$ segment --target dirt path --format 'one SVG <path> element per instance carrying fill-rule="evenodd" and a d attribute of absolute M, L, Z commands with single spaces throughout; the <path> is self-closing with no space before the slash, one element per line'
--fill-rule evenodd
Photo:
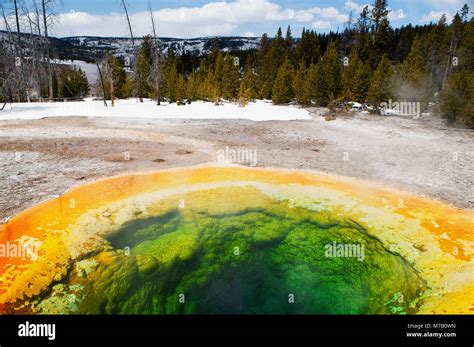
<path fill-rule="evenodd" d="M 375 181 L 397 188 L 429 196 L 465 208 L 474 209 L 474 133 L 436 128 L 418 121 L 391 117 L 380 117 L 361 114 L 339 117 L 333 121 L 326 121 L 320 116 L 321 110 L 314 110 L 314 120 L 256 122 L 241 120 L 180 120 L 126 119 L 71 117 L 49 118 L 32 121 L 0 121 L 0 221 L 30 206 L 61 193 L 73 186 L 102 177 L 127 172 L 154 170 L 217 161 L 217 151 L 227 148 L 257 150 L 258 166 L 316 170 Z"/>

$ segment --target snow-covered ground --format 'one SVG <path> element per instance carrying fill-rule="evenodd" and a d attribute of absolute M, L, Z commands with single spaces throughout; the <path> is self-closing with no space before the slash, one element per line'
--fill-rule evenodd
<path fill-rule="evenodd" d="M 17 119 L 39 119 L 47 117 L 72 116 L 132 118 L 175 119 L 243 119 L 255 121 L 284 120 L 303 120 L 312 118 L 308 111 L 294 106 L 277 106 L 265 101 L 250 103 L 245 107 L 240 107 L 234 103 L 228 103 L 218 106 L 208 102 L 195 102 L 189 105 L 165 104 L 158 106 L 151 99 L 141 103 L 134 99 L 116 101 L 115 108 L 108 101 L 109 107 L 104 107 L 103 102 L 89 99 L 83 102 L 51 103 L 17 103 L 7 105 L 4 111 L 0 112 L 0 120 Z"/>

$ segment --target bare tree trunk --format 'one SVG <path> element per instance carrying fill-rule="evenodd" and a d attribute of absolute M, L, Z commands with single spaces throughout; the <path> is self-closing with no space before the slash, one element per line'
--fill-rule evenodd
<path fill-rule="evenodd" d="M 42 40 L 41 21 L 41 15 L 36 0 L 33 1 L 33 2 L 35 10 L 35 17 L 37 32 L 39 39 L 38 43 L 39 47 L 38 51 L 40 51 L 38 62 L 38 75 L 39 93 L 40 101 L 43 102 L 42 91 L 43 81 L 43 77 L 42 60 L 44 48 L 42 44 Z"/>
<path fill-rule="evenodd" d="M 122 0 L 122 5 L 124 9 L 126 16 L 127 21 L 130 33 L 131 39 L 133 45 L 134 47 L 135 42 L 132 29 L 130 20 L 128 12 L 127 7 L 124 0 Z"/>
<path fill-rule="evenodd" d="M 96 63 L 98 70 L 100 79 L 103 93 L 103 98 L 104 106 L 107 107 L 108 107 L 106 100 L 106 91 L 105 84 L 103 76 L 99 63 L 98 62 Z"/>
<path fill-rule="evenodd" d="M 9 67 L 10 71 L 14 71 L 16 68 L 16 59 L 15 55 L 17 54 L 17 46 L 13 37 L 13 35 L 6 14 L 2 5 L 2 14 L 4 21 L 5 27 L 8 37 L 8 42 L 10 46 L 10 49 L 13 48 L 13 56 L 7 58 L 11 63 L 13 60 L 13 64 Z M 19 74 L 11 73 L 7 79 L 8 87 L 10 95 L 11 100 L 14 102 L 12 87 L 16 89 L 15 85 L 17 85 L 18 91 L 17 89 L 18 102 L 21 102 L 20 95 L 21 97 L 18 75 Z"/>
<path fill-rule="evenodd" d="M 38 29 L 35 30 L 35 22 L 31 15 L 27 6 L 23 1 L 23 13 L 27 18 L 30 32 L 30 36 L 27 41 L 29 45 L 30 50 L 32 53 L 30 61 L 31 62 L 30 67 L 27 71 L 28 76 L 27 79 L 27 83 L 30 88 L 35 88 L 38 95 L 42 94 L 41 93 L 41 87 L 40 66 L 41 62 L 38 58 L 38 53 L 40 50 L 37 44 L 37 37 Z M 26 96 L 29 97 L 29 92 Z M 36 4 L 35 0 L 34 2 L 35 6 Z"/>
<path fill-rule="evenodd" d="M 109 88 L 111 99 L 111 103 L 112 107 L 115 107 L 115 99 L 114 86 L 113 71 L 110 65 L 109 60 L 109 55 L 107 52 L 106 56 L 106 60 L 105 64 L 109 81 Z"/>
<path fill-rule="evenodd" d="M 22 77 L 22 64 L 21 43 L 21 37 L 20 26 L 17 0 L 13 0 L 14 10 L 15 19 L 17 35 L 16 48 L 17 58 L 16 56 L 15 68 L 20 71 L 18 71 L 18 77 L 20 77 L 18 80 L 18 94 L 19 100 L 21 103 Z M 19 61 L 20 65 L 17 65 L 17 59 L 19 59 Z"/>
<path fill-rule="evenodd" d="M 16 24 L 17 28 L 17 38 L 18 46 L 20 46 L 21 40 L 20 25 L 18 7 L 17 0 L 13 0 L 15 15 Z"/>
<path fill-rule="evenodd" d="M 26 61 L 24 61 L 23 50 L 21 44 L 21 32 L 20 23 L 19 16 L 20 18 L 19 11 L 19 0 L 13 0 L 14 4 L 15 17 L 17 29 L 17 47 L 18 56 L 20 60 L 20 66 L 18 67 L 20 72 L 20 76 L 21 82 L 19 86 L 24 87 L 24 91 L 26 96 L 26 101 L 29 102 L 31 101 L 30 92 L 30 87 L 31 83 L 27 75 L 27 70 Z M 26 11 L 26 6 L 23 2 L 25 9 Z"/>
<path fill-rule="evenodd" d="M 46 53 L 48 76 L 48 98 L 50 102 L 52 101 L 53 97 L 53 91 L 52 74 L 53 74 L 52 70 L 50 52 L 50 48 L 48 32 L 48 17 L 46 9 L 46 0 L 41 0 L 44 30 L 44 34 L 45 42 Z"/>
<path fill-rule="evenodd" d="M 161 49 L 157 35 L 153 12 L 150 0 L 148 2 L 153 32 L 154 38 L 155 51 L 154 60 L 154 68 L 156 76 L 156 99 L 157 105 L 161 105 L 161 64 L 160 66 Z"/>
<path fill-rule="evenodd" d="M 142 81 L 143 83 L 141 73 L 139 68 L 135 65 L 135 72 L 137 76 L 137 98 L 138 96 L 140 102 L 142 103 L 143 102 Z M 122 0 L 121 2 L 125 13 L 129 29 L 132 44 L 134 51 L 135 49 L 135 40 L 129 16 L 127 7 L 125 1 L 126 0 Z M 136 62 L 137 58 L 136 60 L 135 58 L 135 64 Z"/>
<path fill-rule="evenodd" d="M 449 52 L 448 53 L 447 61 L 444 76 L 442 86 L 443 89 L 444 87 L 448 77 L 452 62 L 452 58 L 454 57 L 454 52 L 456 51 L 458 42 L 459 41 L 460 29 L 455 22 L 456 21 L 453 21 L 452 28 L 453 32 L 452 33 Z"/>

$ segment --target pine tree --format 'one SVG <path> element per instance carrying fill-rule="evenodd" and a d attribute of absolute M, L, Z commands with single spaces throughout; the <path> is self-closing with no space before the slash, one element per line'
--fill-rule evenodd
<path fill-rule="evenodd" d="M 273 74 L 273 68 L 270 59 L 270 54 L 271 46 L 270 41 L 267 34 L 263 34 L 260 43 L 259 48 L 257 52 L 258 72 L 258 96 L 263 99 L 270 99 L 272 86 L 271 81 Z"/>
<path fill-rule="evenodd" d="M 186 97 L 187 101 L 189 104 L 199 99 L 200 99 L 199 90 L 200 81 L 199 79 L 199 75 L 197 71 L 193 71 L 191 75 L 189 76 L 188 81 L 186 88 Z"/>
<path fill-rule="evenodd" d="M 310 96 L 311 100 L 315 102 L 319 106 L 326 106 L 328 102 L 327 91 L 326 79 L 324 73 L 324 66 L 321 58 L 318 63 L 311 63 L 308 73 L 308 88 L 310 91 Z"/>
<path fill-rule="evenodd" d="M 298 70 L 297 71 L 295 76 L 293 80 L 293 89 L 296 100 L 300 105 L 307 106 L 310 104 L 311 96 L 311 89 L 309 81 L 307 76 L 308 72 L 305 66 L 304 60 L 302 61 Z"/>
<path fill-rule="evenodd" d="M 240 108 L 241 107 L 244 107 L 248 105 L 248 104 L 252 99 L 251 90 L 250 86 L 249 88 L 246 88 L 244 84 L 241 84 L 239 91 L 238 99 Z"/>
<path fill-rule="evenodd" d="M 362 103 L 366 102 L 368 92 L 371 80 L 371 71 L 370 66 L 366 63 L 360 62 L 354 78 L 352 82 L 351 90 L 355 101 Z"/>
<path fill-rule="evenodd" d="M 403 61 L 408 55 L 410 51 L 413 40 L 415 36 L 415 32 L 412 26 L 410 24 L 400 28 L 396 30 L 394 36 L 394 42 L 397 42 L 395 49 L 394 57 L 394 61 L 399 62 Z"/>
<path fill-rule="evenodd" d="M 73 78 L 75 86 L 77 91 L 76 95 L 80 97 L 84 97 L 88 95 L 90 91 L 90 87 L 86 72 L 79 68 L 74 74 Z"/>
<path fill-rule="evenodd" d="M 384 55 L 379 63 L 377 68 L 373 75 L 368 93 L 368 100 L 374 104 L 377 112 L 379 112 L 379 107 L 382 102 L 388 102 L 391 96 L 389 82 L 390 78 L 393 74 L 393 70 L 390 64 L 390 62 L 386 55 Z"/>
<path fill-rule="evenodd" d="M 425 55 L 428 61 L 430 78 L 430 82 L 435 89 L 438 90 L 442 88 L 444 66 L 448 53 L 449 48 L 448 43 L 447 19 L 445 14 L 443 14 L 440 19 L 437 25 L 433 26 L 429 33 L 426 36 L 425 40 L 427 43 L 423 49 L 427 52 Z"/>
<path fill-rule="evenodd" d="M 162 94 L 168 101 L 172 103 L 177 101 L 177 87 L 179 76 L 177 69 L 177 61 L 175 57 L 174 53 L 172 49 L 168 50 L 168 56 L 166 62 L 163 73 L 164 79 Z"/>
<path fill-rule="evenodd" d="M 338 42 L 334 41 L 335 42 L 331 42 L 327 50 L 322 59 L 322 64 L 323 68 L 322 71 L 324 78 L 324 82 L 326 89 L 323 98 L 324 102 L 329 102 L 337 99 L 340 93 L 341 89 L 342 70 L 342 66 L 338 51 Z"/>
<path fill-rule="evenodd" d="M 294 40 L 292 34 L 291 28 L 292 27 L 288 26 L 285 38 L 285 42 L 286 56 L 293 64 L 295 63 L 294 46 Z"/>
<path fill-rule="evenodd" d="M 452 66 L 443 89 L 440 94 L 440 112 L 450 121 L 457 125 L 464 126 L 474 129 L 474 26 L 474 19 L 467 21 L 467 15 L 470 11 L 466 4 L 462 9 L 459 18 L 455 18 L 451 27 L 451 53 L 457 51 L 458 58 L 462 63 Z M 453 40 L 458 40 L 457 44 L 453 44 Z M 452 46 L 456 46 L 454 50 Z"/>
<path fill-rule="evenodd" d="M 353 83 L 355 78 L 356 72 L 359 69 L 360 61 L 357 54 L 354 49 L 348 57 L 348 65 L 344 67 L 342 75 L 342 94 L 345 100 L 355 100 L 353 88 Z"/>
<path fill-rule="evenodd" d="M 418 35 L 414 40 L 409 54 L 403 63 L 398 68 L 395 76 L 393 88 L 396 92 L 396 96 L 401 100 L 406 101 L 413 101 L 422 102 L 425 104 L 430 101 L 431 96 L 433 93 L 433 88 L 431 81 L 429 68 L 428 49 L 426 43 Z"/>
<path fill-rule="evenodd" d="M 184 76 L 181 74 L 179 74 L 177 79 L 176 92 L 176 101 L 178 105 L 184 105 L 186 102 L 186 82 Z"/>
<path fill-rule="evenodd" d="M 388 17 L 383 17 L 378 27 L 378 31 L 374 34 L 374 46 L 372 54 L 372 61 L 374 61 L 373 67 L 379 62 L 381 57 L 385 54 L 391 54 L 391 50 L 390 48 L 392 44 L 393 36 L 393 31 L 389 23 Z"/>
<path fill-rule="evenodd" d="M 468 21 L 463 22 L 462 36 L 461 41 L 458 48 L 459 54 L 459 60 L 463 63 L 457 65 L 466 70 L 474 71 L 474 18 L 472 18 Z M 466 4 L 463 8 L 463 11 L 470 11 Z"/>
<path fill-rule="evenodd" d="M 343 44 L 343 52 L 344 56 L 347 56 L 351 50 L 352 44 L 354 43 L 355 31 L 356 31 L 354 26 L 355 22 L 353 13 L 354 12 L 350 11 L 347 21 L 344 23 Z"/>
<path fill-rule="evenodd" d="M 272 101 L 276 104 L 282 104 L 291 102 L 293 99 L 293 92 L 292 88 L 293 76 L 294 72 L 290 62 L 287 58 L 279 69 L 272 91 Z"/>
<path fill-rule="evenodd" d="M 207 86 L 206 82 L 208 71 L 205 61 L 201 61 L 200 66 L 194 72 L 194 73 L 196 77 L 196 100 L 205 100 L 203 101 L 209 100 L 209 96 L 207 92 Z"/>
<path fill-rule="evenodd" d="M 387 0 L 375 0 L 374 7 L 373 5 L 372 12 L 372 16 L 373 30 L 374 32 L 378 32 L 383 22 L 387 18 L 389 11 L 387 3 Z"/>
<path fill-rule="evenodd" d="M 224 59 L 224 66 L 222 72 L 222 97 L 226 100 L 230 101 L 234 101 L 237 99 L 239 88 L 239 78 L 240 76 L 238 68 L 235 63 L 234 58 L 230 55 L 226 55 Z"/>
<path fill-rule="evenodd" d="M 168 98 L 170 103 L 176 102 L 177 100 L 177 87 L 179 79 L 179 75 L 175 66 L 172 66 L 172 65 L 167 67 L 165 74 L 165 86 L 164 90 L 166 98 Z"/>
<path fill-rule="evenodd" d="M 220 44 L 219 39 L 215 38 L 212 42 L 212 45 L 211 52 L 209 56 L 209 65 L 211 66 L 215 66 L 217 62 L 218 57 L 221 55 L 220 50 Z"/>
<path fill-rule="evenodd" d="M 314 31 L 311 31 L 304 29 L 303 30 L 301 38 L 298 42 L 295 51 L 296 59 L 297 63 L 303 61 L 307 69 L 311 65 L 312 61 L 317 61 L 320 56 L 320 45 L 318 37 Z"/>
<path fill-rule="evenodd" d="M 453 19 L 451 27 L 450 26 L 451 36 L 450 45 L 445 67 L 445 71 L 443 80 L 442 85 L 444 86 L 449 74 L 452 69 L 452 59 L 455 55 L 458 47 L 459 41 L 462 35 L 463 26 L 463 22 L 461 16 L 457 12 Z"/>
<path fill-rule="evenodd" d="M 134 72 L 134 82 L 137 92 L 137 96 L 141 102 L 143 98 L 151 96 L 151 87 L 149 83 L 153 60 L 152 54 L 154 45 L 153 39 L 150 35 L 146 35 L 148 36 L 143 37 L 142 43 L 138 54 L 136 58 Z"/>
<path fill-rule="evenodd" d="M 56 89 L 56 93 L 55 96 L 59 98 L 73 98 L 84 97 L 88 95 L 90 89 L 87 77 L 84 71 L 80 69 L 73 69 L 63 68 L 54 80 L 54 85 Z"/>
<path fill-rule="evenodd" d="M 257 97 L 256 88 L 256 77 L 253 72 L 253 68 L 251 63 L 252 62 L 248 61 L 245 67 L 243 76 L 240 82 L 239 92 L 238 94 L 239 104 L 242 106 L 246 106 L 249 101 L 253 100 Z"/>
<path fill-rule="evenodd" d="M 362 61 L 369 61 L 371 57 L 372 51 L 372 39 L 369 31 L 372 24 L 369 8 L 368 6 L 365 6 L 361 12 L 356 25 L 356 30 L 355 47 L 357 48 L 358 54 Z"/>
<path fill-rule="evenodd" d="M 425 47 L 423 45 L 423 41 L 419 35 L 414 40 L 409 54 L 407 58 L 402 65 L 400 69 L 410 81 L 415 82 L 419 79 L 421 75 L 428 73 L 427 66 L 427 59 Z"/>
<path fill-rule="evenodd" d="M 221 104 L 222 101 L 221 98 L 219 90 L 215 82 L 216 82 L 216 77 L 215 79 L 214 73 L 210 68 L 204 82 L 204 91 L 206 95 L 206 99 L 211 102 L 213 102 L 216 106 Z"/>
<path fill-rule="evenodd" d="M 448 120 L 456 124 L 474 129 L 474 115 L 472 110 L 474 109 L 474 72 L 472 71 L 465 70 L 452 73 L 447 80 L 445 87 L 441 93 L 440 100 L 441 101 L 440 108 L 442 115 L 448 118 Z"/>
<path fill-rule="evenodd" d="M 213 84 L 219 100 L 223 98 L 224 90 L 224 75 L 226 66 L 225 57 L 223 54 L 219 53 L 217 56 L 214 68 L 213 75 L 213 80 L 214 78 Z"/>
<path fill-rule="evenodd" d="M 266 64 L 267 74 L 266 76 L 261 76 L 262 78 L 265 77 L 262 84 L 262 98 L 272 98 L 273 88 L 277 75 L 279 69 L 288 57 L 288 48 L 287 43 L 283 37 L 281 28 L 279 28 L 276 36 L 271 43 L 271 47 L 268 55 Z"/>
<path fill-rule="evenodd" d="M 122 62 L 112 55 L 108 55 L 108 62 L 111 75 L 112 73 L 113 87 L 115 97 L 120 99 L 125 98 L 129 96 L 128 91 L 129 87 L 127 85 L 128 82 L 126 76 Z M 111 99 L 110 90 L 110 78 L 105 79 L 106 95 L 106 99 L 109 100 Z M 107 70 L 105 64 L 103 64 L 102 71 L 106 72 Z M 100 83 L 100 81 L 97 82 Z"/>
<path fill-rule="evenodd" d="M 367 64 L 362 62 L 359 58 L 356 51 L 354 50 L 349 57 L 349 62 L 348 66 L 344 68 L 342 79 L 342 87 L 343 91 L 342 94 L 345 100 L 355 101 L 360 102 L 365 102 L 370 82 L 370 68 Z"/>

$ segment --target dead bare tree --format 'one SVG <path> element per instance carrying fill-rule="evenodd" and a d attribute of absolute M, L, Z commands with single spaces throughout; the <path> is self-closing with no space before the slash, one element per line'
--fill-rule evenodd
<path fill-rule="evenodd" d="M 17 38 L 18 46 L 20 46 L 21 40 L 21 33 L 19 15 L 19 11 L 18 0 L 13 0 L 13 4 L 14 10 L 15 19 L 17 30 Z"/>
<path fill-rule="evenodd" d="M 16 53 L 17 48 L 15 42 L 7 15 L 3 6 L 0 6 L 1 11 L 4 22 L 5 29 L 7 34 L 7 40 L 5 43 L 4 51 L 5 55 L 4 59 L 5 65 L 5 73 L 9 76 L 5 78 L 3 84 L 2 89 L 8 89 L 10 95 L 10 99 L 13 100 L 12 89 L 13 85 L 17 87 L 17 96 L 19 103 L 21 100 L 21 92 L 19 84 L 19 75 L 15 72 L 16 68 L 15 68 L 17 64 Z"/>
<path fill-rule="evenodd" d="M 44 40 L 44 45 L 46 52 L 46 59 L 48 75 L 48 97 L 49 101 L 53 101 L 53 72 L 51 60 L 51 56 L 49 38 L 49 30 L 51 11 L 52 7 L 56 5 L 56 0 L 41 0 L 41 4 L 43 24 Z"/>
<path fill-rule="evenodd" d="M 105 65 L 107 74 L 109 81 L 109 90 L 111 99 L 111 103 L 112 107 L 115 107 L 115 100 L 114 81 L 113 68 L 111 67 L 109 54 L 107 51 L 105 59 Z"/>
<path fill-rule="evenodd" d="M 448 75 L 450 71 L 452 63 L 452 60 L 457 49 L 457 47 L 461 34 L 461 29 L 462 23 L 461 18 L 458 13 L 453 19 L 452 26 L 452 30 L 450 43 L 450 47 L 448 53 L 446 65 L 442 85 L 443 89 L 448 78 Z"/>
<path fill-rule="evenodd" d="M 140 102 L 143 102 L 143 94 L 142 87 L 143 81 L 140 70 L 137 66 L 137 55 L 135 45 L 135 40 L 128 11 L 127 6 L 125 2 L 125 0 L 121 0 L 121 3 L 125 13 L 127 21 L 131 39 L 132 46 L 135 53 L 135 57 L 134 72 L 136 80 L 137 96 L 138 97 Z"/>
<path fill-rule="evenodd" d="M 121 0 L 121 3 L 125 13 L 128 25 L 131 38 L 131 41 L 133 45 L 135 44 L 134 35 L 133 37 L 133 32 L 129 16 L 127 6 L 125 2 L 125 0 Z"/>
<path fill-rule="evenodd" d="M 154 76 L 156 89 L 156 99 L 157 105 L 161 105 L 161 85 L 162 81 L 161 70 L 161 63 L 162 59 L 161 42 L 157 36 L 155 23 L 152 6 L 151 5 L 151 1 L 149 0 L 148 3 L 149 10 L 151 21 L 153 31 L 154 43 L 154 52 L 153 67 L 153 71 L 152 75 Z"/>
<path fill-rule="evenodd" d="M 1 41 L 0 39 L 0 97 L 2 101 L 2 106 L 0 107 L 0 111 L 3 111 L 7 103 L 6 85 L 7 79 L 7 69 L 6 65 L 7 63 L 6 54 L 7 50 L 4 46 L 4 42 L 3 37 Z"/>
<path fill-rule="evenodd" d="M 100 80 L 103 94 L 103 98 L 104 106 L 107 107 L 108 107 L 106 99 L 106 90 L 104 78 L 100 66 L 99 62 L 97 62 L 96 65 L 98 69 L 99 75 Z"/>
<path fill-rule="evenodd" d="M 42 39 L 41 20 L 41 14 L 39 9 L 37 0 L 33 0 L 34 11 L 37 34 L 39 39 L 37 43 L 38 49 L 36 50 L 37 54 L 38 62 L 38 74 L 39 78 L 38 82 L 40 87 L 39 96 L 40 94 L 40 100 L 43 101 L 42 94 L 43 78 L 46 74 L 45 73 L 43 61 L 44 61 L 45 52 L 44 43 Z"/>
<path fill-rule="evenodd" d="M 29 39 L 27 40 L 29 53 L 29 69 L 25 71 L 28 75 L 27 81 L 30 87 L 36 90 L 37 97 L 41 100 L 42 72 L 42 64 L 43 52 L 41 42 L 41 29 L 39 23 L 39 18 L 36 0 L 33 3 L 35 9 L 34 18 L 25 2 L 22 3 L 22 8 L 23 16 L 26 18 L 29 30 Z"/>
<path fill-rule="evenodd" d="M 19 74 L 19 89 L 25 92 L 27 102 L 31 101 L 30 93 L 31 89 L 31 76 L 28 76 L 28 69 L 27 62 L 24 58 L 23 50 L 22 41 L 24 41 L 29 45 L 31 38 L 26 36 L 24 40 L 22 40 L 22 32 L 20 24 L 20 7 L 26 8 L 26 4 L 22 1 L 18 0 L 12 0 L 16 26 L 17 39 L 16 46 L 17 59 L 16 68 Z"/>

